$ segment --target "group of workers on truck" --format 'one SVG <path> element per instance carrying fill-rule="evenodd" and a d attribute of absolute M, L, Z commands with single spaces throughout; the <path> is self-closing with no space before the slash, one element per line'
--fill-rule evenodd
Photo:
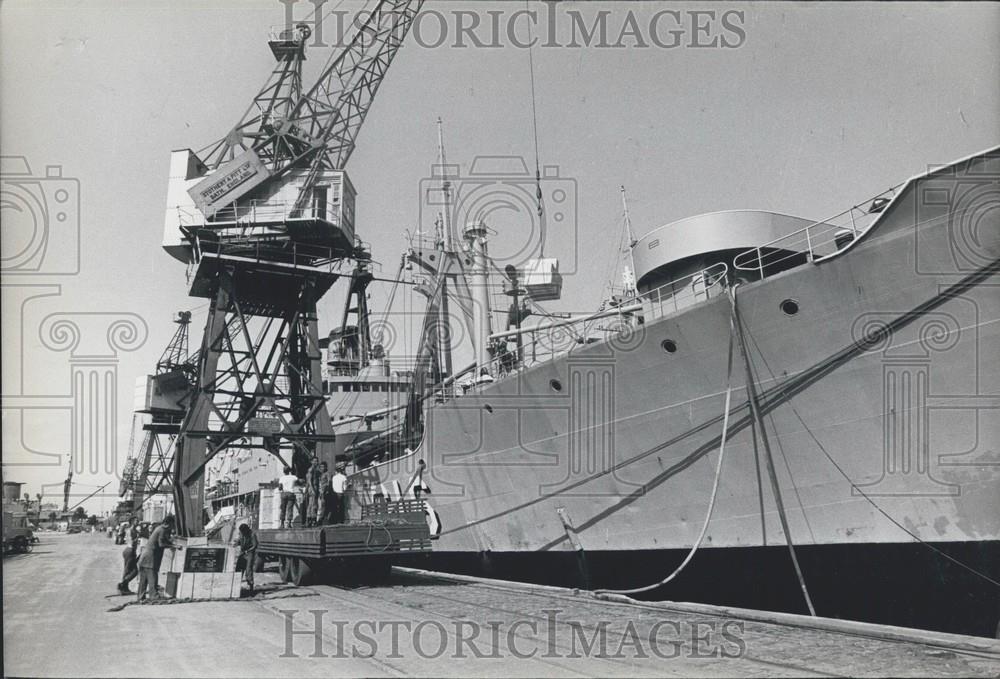
<path fill-rule="evenodd" d="M 285 466 L 283 475 L 279 480 L 280 506 L 279 528 L 293 528 L 297 517 L 301 527 L 343 523 L 346 516 L 346 465 L 342 462 L 336 464 L 334 473 L 330 474 L 327 463 L 313 455 L 308 469 L 304 477 L 296 476 L 290 467 Z"/>

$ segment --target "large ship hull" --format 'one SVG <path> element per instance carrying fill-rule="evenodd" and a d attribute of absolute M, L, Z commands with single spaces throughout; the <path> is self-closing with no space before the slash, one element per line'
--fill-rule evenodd
<path fill-rule="evenodd" d="M 873 582 L 907 583 L 915 601 L 929 594 L 912 584 L 971 592 L 975 620 L 959 631 L 992 634 L 1000 604 L 998 545 L 1000 527 L 1000 211 L 996 207 L 1000 161 L 995 151 L 910 181 L 866 234 L 836 255 L 736 287 L 734 300 L 727 294 L 646 323 L 628 335 L 580 347 L 549 362 L 516 373 L 474 393 L 426 407 L 424 442 L 414 454 L 365 471 L 369 480 L 405 486 L 418 458 L 425 460 L 430 504 L 442 523 L 434 557 L 496 570 L 498 560 L 521 563 L 551 563 L 566 580 L 580 579 L 585 586 L 632 586 L 653 582 L 669 572 L 696 542 L 702 549 L 687 573 L 658 594 L 683 600 L 699 590 L 729 591 L 726 576 L 753 588 L 770 579 L 798 589 L 785 546 L 788 536 L 801 552 L 807 583 L 830 580 L 828 565 L 841 564 L 830 592 L 860 591 Z M 744 361 L 731 329 L 736 309 L 742 323 L 764 426 L 757 426 L 750 412 Z M 726 448 L 716 500 L 704 539 L 698 541 L 715 481 L 727 388 L 732 389 Z M 754 432 L 763 429 L 771 449 L 781 497 L 778 503 L 769 480 L 763 442 Z M 873 573 L 874 555 L 896 556 L 902 570 Z M 737 604 L 748 597 L 718 595 L 717 603 Z M 786 514 L 790 536 L 783 533 L 779 512 Z M 932 550 L 937 549 L 962 562 L 959 566 Z M 913 623 L 954 629 L 953 624 Z"/>

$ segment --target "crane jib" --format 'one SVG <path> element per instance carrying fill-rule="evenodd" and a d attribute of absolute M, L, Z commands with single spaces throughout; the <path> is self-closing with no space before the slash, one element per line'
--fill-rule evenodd
<path fill-rule="evenodd" d="M 308 173 L 301 185 L 293 212 L 303 207 L 322 171 L 343 169 L 354 148 L 357 135 L 383 78 L 422 5 L 424 0 L 380 0 L 345 48 L 331 60 L 309 90 L 301 89 L 301 68 L 308 31 L 288 32 L 270 44 L 283 48 L 276 52 L 277 66 L 243 118 L 210 152 L 206 164 L 215 170 L 188 191 L 191 199 L 205 216 L 211 218 L 217 212 L 269 182 L 276 182 L 294 168 L 306 169 Z"/>

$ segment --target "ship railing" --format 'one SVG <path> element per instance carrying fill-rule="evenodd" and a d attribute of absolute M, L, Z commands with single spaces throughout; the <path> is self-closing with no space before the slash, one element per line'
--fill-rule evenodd
<path fill-rule="evenodd" d="M 298 26 L 290 26 L 287 24 L 277 24 L 275 25 L 270 25 L 268 29 L 268 40 L 271 42 L 304 42 L 310 35 Z M 308 25 L 304 27 L 308 30 Z"/>
<path fill-rule="evenodd" d="M 421 232 L 417 232 L 413 233 L 407 232 L 408 242 L 411 248 L 428 249 L 436 249 L 441 243 L 440 239 L 434 236 Z"/>
<path fill-rule="evenodd" d="M 282 223 L 290 219 L 319 220 L 336 223 L 336 214 L 335 204 L 329 204 L 324 207 L 316 204 L 307 204 L 296 208 L 294 201 L 284 201 L 254 199 L 231 205 L 219 209 L 209 218 L 194 206 L 176 206 L 179 226 L 216 228 L 220 225 L 235 225 L 235 228 L 251 228 L 257 225 Z"/>
<path fill-rule="evenodd" d="M 721 262 L 689 274 L 634 297 L 621 298 L 611 307 L 586 316 L 559 320 L 543 325 L 495 333 L 491 337 L 496 349 L 487 370 L 490 376 L 499 379 L 522 369 L 546 362 L 582 346 L 634 333 L 638 323 L 637 315 L 640 311 L 645 322 L 688 307 L 716 296 L 725 289 L 729 268 L 726 263 Z M 481 377 L 473 376 L 457 386 L 472 390 L 481 383 Z"/>
<path fill-rule="evenodd" d="M 306 269 L 312 272 L 334 273 L 341 268 L 343 261 L 333 249 L 327 247 L 290 241 L 269 241 L 248 237 L 242 238 L 236 237 L 219 240 L 214 232 L 212 237 L 207 238 L 196 232 L 192 237 L 193 255 L 192 263 L 195 267 L 206 256 L 221 258 L 236 259 L 249 262 L 275 264 L 294 269 Z"/>
<path fill-rule="evenodd" d="M 578 318 L 561 320 L 545 325 L 495 333 L 491 337 L 496 348 L 487 370 L 490 377 L 498 379 L 528 367 L 549 361 L 578 347 L 605 339 L 610 335 L 628 331 L 634 322 L 634 314 L 640 307 L 636 304 L 629 308 L 622 307 Z M 484 380 L 482 375 L 470 377 L 458 385 L 467 389 L 482 384 Z"/>
<path fill-rule="evenodd" d="M 755 272 L 760 279 L 788 268 L 803 261 L 814 262 L 844 251 L 872 228 L 890 202 L 894 199 L 903 183 L 854 205 L 831 218 L 815 222 L 803 228 L 739 254 L 733 260 L 734 269 L 741 271 Z"/>
<path fill-rule="evenodd" d="M 725 289 L 729 268 L 725 262 L 719 262 L 706 268 L 684 276 L 639 295 L 643 308 L 645 321 L 649 321 L 694 305 L 716 296 Z"/>

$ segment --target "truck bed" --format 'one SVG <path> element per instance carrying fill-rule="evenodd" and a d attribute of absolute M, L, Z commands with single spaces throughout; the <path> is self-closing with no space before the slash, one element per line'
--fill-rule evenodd
<path fill-rule="evenodd" d="M 262 529 L 258 531 L 259 552 L 263 554 L 291 556 L 306 558 L 327 558 L 349 556 L 382 555 L 396 553 L 429 552 L 431 547 L 429 530 L 421 515 L 421 522 L 399 520 L 363 520 L 351 523 L 288 529 Z"/>

